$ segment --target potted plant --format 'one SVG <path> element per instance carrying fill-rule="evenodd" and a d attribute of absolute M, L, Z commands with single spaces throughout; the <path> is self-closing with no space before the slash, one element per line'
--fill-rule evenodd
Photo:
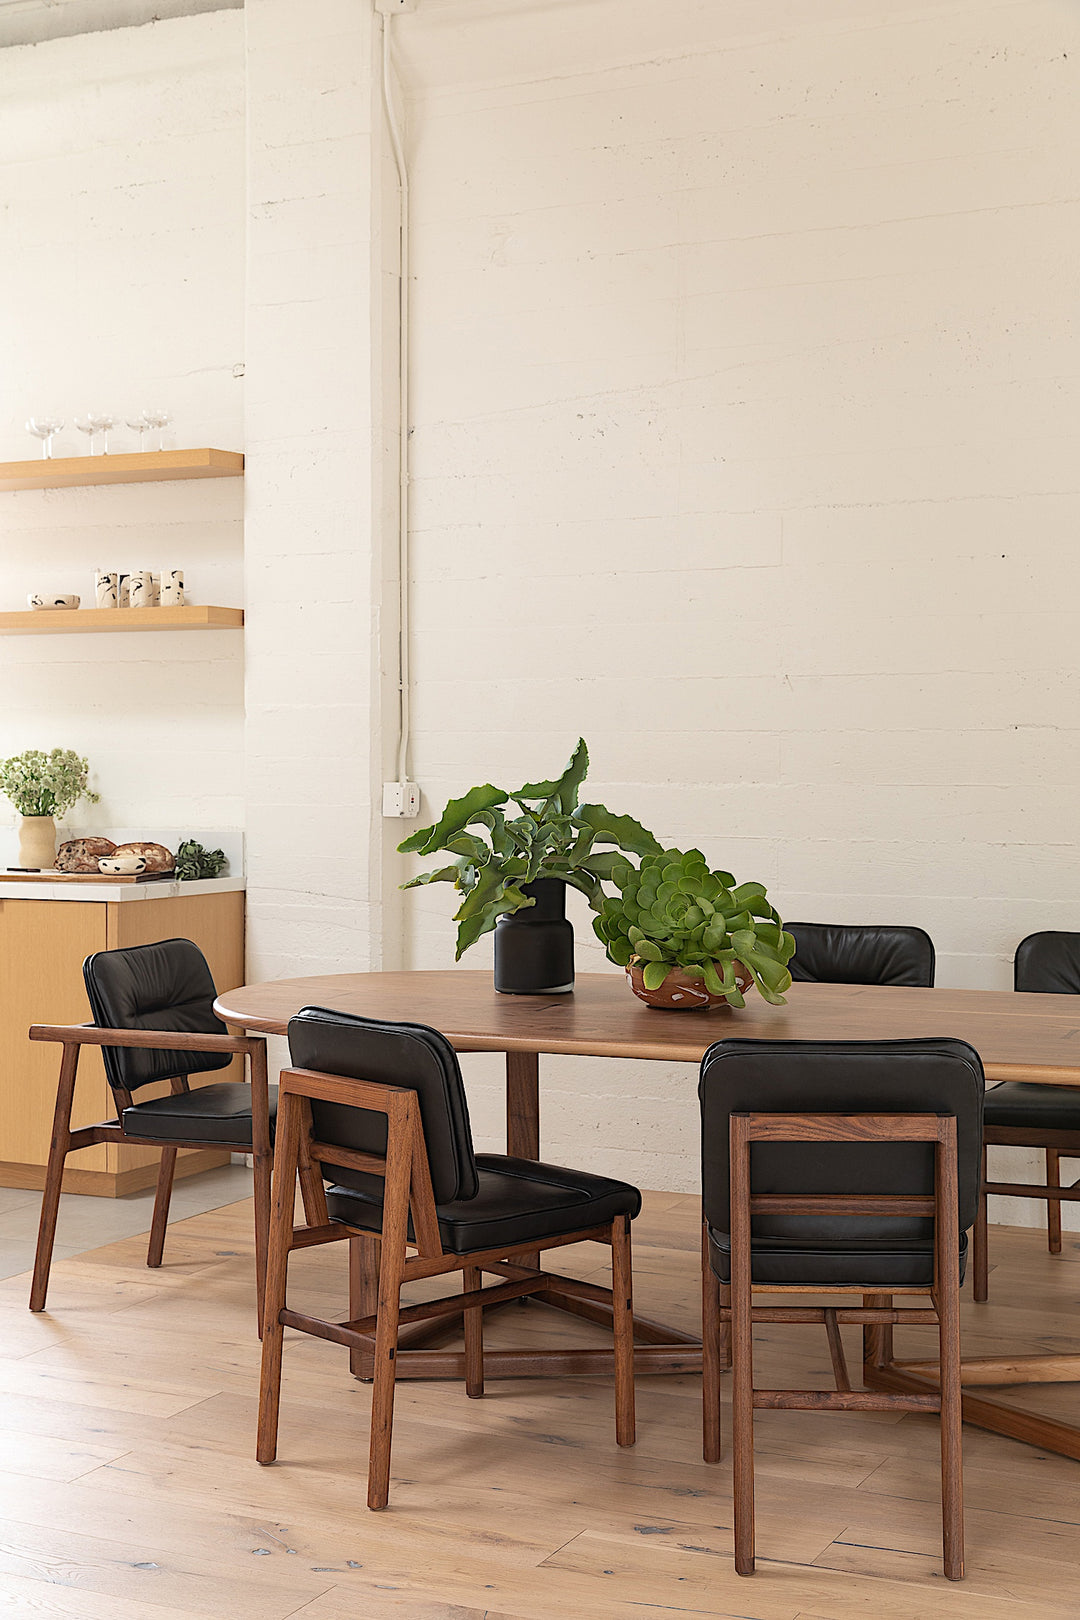
<path fill-rule="evenodd" d="M 753 985 L 770 1003 L 781 1004 L 792 981 L 787 965 L 796 948 L 760 883 L 736 884 L 730 872 L 711 871 L 701 851 L 670 849 L 646 856 L 637 869 L 628 862 L 616 863 L 610 875 L 620 894 L 605 896 L 593 925 L 611 960 L 627 970 L 634 993 L 651 1006 L 683 1010 L 723 1005 L 744 1007 L 744 992 Z"/>
<path fill-rule="evenodd" d="M 87 787 L 88 761 L 69 749 L 56 748 L 49 753 L 33 749 L 0 761 L 0 792 L 11 802 L 22 818 L 20 824 L 19 862 L 21 867 L 33 870 L 52 869 L 56 848 L 56 817 L 62 818 L 82 797 L 96 803 L 100 797 Z"/>
<path fill-rule="evenodd" d="M 495 929 L 495 988 L 505 993 L 544 994 L 573 990 L 573 932 L 564 914 L 566 884 L 580 890 L 597 910 L 603 899 L 602 882 L 610 878 L 615 865 L 626 865 L 625 854 L 643 855 L 659 851 L 659 842 L 632 817 L 611 814 L 603 805 L 579 803 L 579 792 L 590 763 L 586 744 L 581 738 L 568 765 L 559 779 L 529 783 L 511 792 L 487 783 L 448 803 L 436 824 L 415 833 L 398 845 L 399 851 L 427 856 L 443 850 L 455 857 L 451 863 L 411 879 L 403 888 L 450 881 L 464 898 L 454 916 L 458 924 L 456 960 L 485 933 Z"/>

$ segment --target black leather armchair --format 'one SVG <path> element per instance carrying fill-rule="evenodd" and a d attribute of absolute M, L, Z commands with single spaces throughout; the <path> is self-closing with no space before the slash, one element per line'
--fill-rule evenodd
<path fill-rule="evenodd" d="M 702 1119 L 704 1452 L 707 1463 L 720 1458 L 720 1374 L 726 1360 L 733 1366 L 732 1402 L 736 1571 L 754 1573 L 753 1409 L 939 1410 L 941 1423 L 944 1569 L 951 1580 L 963 1574 L 959 1293 L 968 1229 L 976 1218 L 984 1084 L 979 1055 L 966 1043 L 953 1039 L 870 1042 L 786 1042 L 732 1039 L 714 1044 L 703 1059 L 699 1089 Z M 827 1330 L 836 1390 L 756 1390 L 753 1380 L 752 1327 L 757 1322 L 821 1322 Z M 892 1324 L 904 1320 L 938 1324 L 941 1393 L 882 1393 L 888 1385 Z M 861 1295 L 856 1308 L 753 1304 L 753 1290 Z M 845 1322 L 864 1326 L 864 1381 L 879 1388 L 852 1391 L 839 1330 Z M 932 1308 L 894 1309 L 895 1294 L 929 1294 Z"/>
<path fill-rule="evenodd" d="M 809 982 L 933 987 L 936 953 L 930 936 L 921 928 L 905 926 L 842 925 L 795 922 L 784 924 L 796 941 L 796 953 L 789 965 L 793 980 Z"/>
<path fill-rule="evenodd" d="M 399 1325 L 462 1315 L 466 1394 L 478 1398 L 484 1391 L 483 1308 L 513 1298 L 542 1293 L 553 1282 L 563 1282 L 591 1301 L 602 1299 L 612 1310 L 615 1346 L 616 1440 L 628 1446 L 635 1440 L 630 1225 L 642 1204 L 637 1188 L 605 1177 L 531 1161 L 474 1153 L 466 1098 L 456 1054 L 442 1035 L 426 1026 L 386 1022 L 308 1007 L 289 1023 L 292 1068 L 282 1071 L 268 1272 L 257 1457 L 265 1465 L 276 1458 L 283 1333 L 285 1325 L 331 1340 L 370 1360 L 373 1389 L 367 1500 L 373 1510 L 387 1506 L 395 1377 L 399 1375 Z M 353 1263 L 349 1322 L 337 1325 L 287 1308 L 287 1258 L 293 1248 L 348 1239 L 352 1247 L 370 1242 L 373 1233 L 381 1237 L 377 1309 L 364 1311 L 354 1291 L 360 1267 Z M 587 1239 L 611 1246 L 613 1288 L 611 1292 L 539 1271 L 537 1252 Z M 333 1184 L 326 1193 L 325 1213 L 305 1229 L 293 1230 L 294 1177 L 304 1151 Z M 465 1293 L 400 1310 L 400 1290 L 404 1281 L 462 1272 Z M 484 1271 L 502 1279 L 496 1286 L 482 1287 Z"/>
<path fill-rule="evenodd" d="M 1061 1201 L 1080 1201 L 1080 1180 L 1062 1189 L 1060 1175 L 1060 1157 L 1080 1158 L 1080 1092 L 1067 1087 L 1020 1082 L 1004 1082 L 990 1089 L 986 1095 L 982 1186 L 973 1253 L 973 1289 L 976 1302 L 987 1300 L 989 1275 L 987 1201 L 989 1193 L 1041 1199 L 1047 1203 L 1048 1250 L 1058 1255 L 1062 1248 Z M 1065 995 L 1080 995 L 1080 933 L 1044 931 L 1026 937 L 1017 948 L 1014 959 L 1014 988 L 1016 992 Z M 1045 1150 L 1046 1184 L 994 1182 L 988 1180 L 985 1148 L 993 1145 L 1032 1146 Z"/>

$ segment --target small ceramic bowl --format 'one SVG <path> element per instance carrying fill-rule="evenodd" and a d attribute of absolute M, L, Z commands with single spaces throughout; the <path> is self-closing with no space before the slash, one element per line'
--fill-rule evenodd
<path fill-rule="evenodd" d="M 145 857 L 129 853 L 124 853 L 100 858 L 98 864 L 99 871 L 106 875 L 136 875 L 145 871 L 147 867 L 147 861 Z"/>
<path fill-rule="evenodd" d="M 80 608 L 81 597 L 75 594 L 51 596 L 34 593 L 27 596 L 28 606 L 32 609 L 63 609 L 72 610 Z"/>

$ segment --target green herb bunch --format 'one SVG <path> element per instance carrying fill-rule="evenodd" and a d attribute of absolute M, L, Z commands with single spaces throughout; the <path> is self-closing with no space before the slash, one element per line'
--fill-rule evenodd
<path fill-rule="evenodd" d="M 437 823 L 414 834 L 398 845 L 400 851 L 426 856 L 444 850 L 456 857 L 451 864 L 423 874 L 402 885 L 407 888 L 448 881 L 465 897 L 454 916 L 458 926 L 456 959 L 484 933 L 493 930 L 499 917 L 536 904 L 524 886 L 543 878 L 559 878 L 582 892 L 596 910 L 603 901 L 602 881 L 611 878 L 615 866 L 627 864 L 621 851 L 641 856 L 660 851 L 658 840 L 632 817 L 612 814 L 603 805 L 579 803 L 579 790 L 588 770 L 589 758 L 585 741 L 581 738 L 561 778 L 525 784 L 512 792 L 487 784 L 475 787 L 459 799 L 449 801 Z"/>
<path fill-rule="evenodd" d="M 194 881 L 219 876 L 227 863 L 227 858 L 221 849 L 209 851 L 200 843 L 194 840 L 185 840 L 179 844 L 175 862 L 175 873 L 179 881 Z"/>
<path fill-rule="evenodd" d="M 700 979 L 714 996 L 724 995 L 732 1007 L 746 1005 L 735 978 L 734 964 L 741 961 L 765 1000 L 780 1005 L 792 981 L 787 965 L 795 951 L 795 942 L 768 901 L 764 885 L 750 881 L 736 886 L 731 873 L 710 870 L 702 852 L 671 849 L 644 857 L 638 869 L 627 862 L 616 863 L 610 875 L 621 893 L 604 897 L 593 926 L 613 963 L 626 967 L 635 957 L 642 962 L 645 989 L 658 989 L 676 966 L 693 979 Z"/>
<path fill-rule="evenodd" d="M 99 801 L 99 795 L 88 788 L 88 761 L 71 750 L 56 748 L 47 754 L 39 750 L 30 750 L 0 761 L 0 791 L 22 816 L 28 817 L 63 816 L 83 797 L 93 804 Z"/>

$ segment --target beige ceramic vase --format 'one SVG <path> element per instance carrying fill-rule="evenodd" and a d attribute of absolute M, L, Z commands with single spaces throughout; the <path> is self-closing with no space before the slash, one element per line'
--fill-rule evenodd
<path fill-rule="evenodd" d="M 646 989 L 643 982 L 644 963 L 635 955 L 626 969 L 631 988 L 636 996 L 651 1007 L 666 1010 L 706 1010 L 718 1007 L 731 1009 L 726 997 L 716 995 L 708 989 L 703 980 L 691 978 L 679 967 L 672 968 L 661 986 L 654 990 Z M 752 977 L 741 962 L 735 961 L 733 965 L 736 983 L 743 994 L 753 985 Z"/>
<path fill-rule="evenodd" d="M 55 861 L 57 830 L 53 816 L 22 816 L 19 827 L 19 865 L 24 868 L 48 870 L 53 868 Z"/>

